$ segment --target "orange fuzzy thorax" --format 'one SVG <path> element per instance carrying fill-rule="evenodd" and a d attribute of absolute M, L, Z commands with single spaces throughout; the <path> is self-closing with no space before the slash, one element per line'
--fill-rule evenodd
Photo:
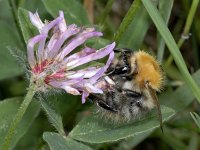
<path fill-rule="evenodd" d="M 163 78 L 163 74 L 162 72 L 159 64 L 154 57 L 145 52 L 141 51 L 134 53 L 135 61 L 136 59 L 137 71 L 136 77 L 135 79 L 136 81 L 139 85 L 142 88 L 146 87 L 146 86 L 147 81 L 150 87 L 159 92 L 162 86 Z"/>

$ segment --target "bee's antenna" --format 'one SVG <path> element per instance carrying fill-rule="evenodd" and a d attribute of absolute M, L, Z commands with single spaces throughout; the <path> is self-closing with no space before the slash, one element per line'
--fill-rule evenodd
<path fill-rule="evenodd" d="M 156 105 L 158 114 L 158 118 L 160 123 L 160 127 L 162 131 L 162 133 L 164 133 L 162 119 L 162 115 L 159 101 L 158 100 L 156 93 L 157 92 L 148 85 L 148 89 L 150 90 L 150 93 Z"/>

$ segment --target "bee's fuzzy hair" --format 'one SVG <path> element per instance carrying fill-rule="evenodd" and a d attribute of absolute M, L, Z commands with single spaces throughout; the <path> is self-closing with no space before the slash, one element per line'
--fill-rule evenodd
<path fill-rule="evenodd" d="M 147 112 L 147 109 L 146 111 L 142 111 L 139 113 L 135 114 L 135 116 L 128 117 L 125 115 L 117 114 L 119 113 L 110 112 L 102 108 L 98 107 L 97 107 L 95 112 L 97 112 L 94 114 L 99 116 L 97 117 L 102 119 L 102 120 L 111 122 L 112 124 L 116 124 L 127 123 L 134 122 L 138 120 L 139 120 L 144 117 Z"/>

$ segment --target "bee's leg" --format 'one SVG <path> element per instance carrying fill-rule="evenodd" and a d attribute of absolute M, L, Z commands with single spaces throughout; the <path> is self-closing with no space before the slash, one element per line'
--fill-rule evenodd
<path fill-rule="evenodd" d="M 107 104 L 103 101 L 98 101 L 97 104 L 98 106 L 109 111 L 114 112 L 118 112 L 118 111 Z"/>
<path fill-rule="evenodd" d="M 106 103 L 106 101 L 102 96 L 101 94 L 90 94 L 88 98 L 91 102 L 96 104 L 97 106 L 109 111 L 113 112 L 117 112 L 117 110 L 113 107 Z"/>
<path fill-rule="evenodd" d="M 115 68 L 113 67 L 109 67 L 106 72 L 105 71 L 106 76 L 113 75 L 115 71 Z"/>

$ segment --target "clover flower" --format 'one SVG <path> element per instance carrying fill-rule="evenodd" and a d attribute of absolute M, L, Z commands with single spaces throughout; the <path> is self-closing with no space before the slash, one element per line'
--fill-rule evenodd
<path fill-rule="evenodd" d="M 29 12 L 30 19 L 32 23 L 39 30 L 39 34 L 35 36 L 28 41 L 27 48 L 28 60 L 30 67 L 32 78 L 32 82 L 36 84 L 38 91 L 45 91 L 51 88 L 55 88 L 64 89 L 68 93 L 75 95 L 82 95 L 82 103 L 84 103 L 87 96 L 91 93 L 103 93 L 103 88 L 105 88 L 105 81 L 107 77 L 104 78 L 104 74 L 114 57 L 114 53 L 113 50 L 115 46 L 114 42 L 99 50 L 82 45 L 90 38 L 102 36 L 102 33 L 97 31 L 93 28 L 78 27 L 74 24 L 68 26 L 65 21 L 63 12 L 61 10 L 58 17 L 52 21 L 43 23 L 40 18 L 37 12 L 33 14 L 34 13 Z M 92 61 L 100 59 L 105 57 L 109 55 L 107 62 L 104 66 L 100 67 L 97 66 L 93 67 L 87 67 L 83 69 L 75 69 L 80 66 L 88 63 Z M 82 50 L 74 53 L 72 51 L 76 50 L 81 47 L 79 46 L 83 46 Z"/>

